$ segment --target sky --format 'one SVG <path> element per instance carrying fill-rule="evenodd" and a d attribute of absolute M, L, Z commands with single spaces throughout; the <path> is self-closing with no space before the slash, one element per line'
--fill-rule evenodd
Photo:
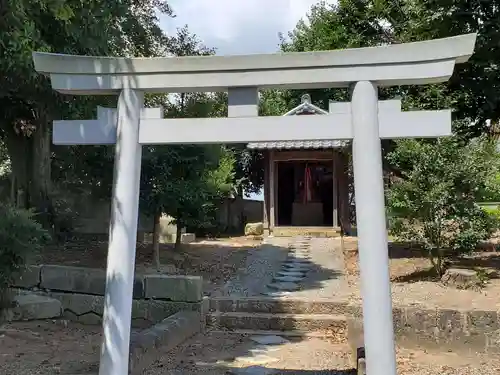
<path fill-rule="evenodd" d="M 176 29 L 187 24 L 191 32 L 195 34 L 203 41 L 206 46 L 216 48 L 219 55 L 235 54 L 271 53 L 277 51 L 279 42 L 278 33 L 286 33 L 294 28 L 298 21 L 305 16 L 313 4 L 319 0 L 170 0 L 169 2 L 177 16 L 176 18 L 161 18 L 162 26 L 167 33 L 175 33 Z"/>
<path fill-rule="evenodd" d="M 221 55 L 265 53 L 278 52 L 279 39 L 278 34 L 293 30 L 298 21 L 306 16 L 312 5 L 316 4 L 320 0 L 170 0 L 169 3 L 178 17 L 173 18 L 161 17 L 161 25 L 167 34 L 175 34 L 176 30 L 187 24 L 191 33 L 196 34 L 208 48 L 216 48 L 217 54 Z M 252 194 L 251 199 L 263 200 L 263 194 Z"/>

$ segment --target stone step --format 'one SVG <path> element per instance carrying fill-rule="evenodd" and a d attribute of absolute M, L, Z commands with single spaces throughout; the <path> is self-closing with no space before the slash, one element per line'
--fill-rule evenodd
<path fill-rule="evenodd" d="M 4 319 L 12 321 L 21 321 L 36 320 L 53 319 L 61 317 L 62 313 L 62 307 L 61 302 L 56 299 L 46 296 L 28 293 L 22 293 L 12 297 L 12 301 L 13 307 L 1 311 L 0 320 Z"/>
<path fill-rule="evenodd" d="M 321 314 L 342 315 L 346 313 L 347 302 L 334 299 L 303 299 L 283 298 L 259 296 L 257 297 L 236 298 L 226 297 L 219 297 L 210 299 L 210 310 L 216 312 L 235 312 L 258 313 L 277 313 L 300 314 Z"/>
<path fill-rule="evenodd" d="M 209 314 L 208 319 L 208 324 L 215 328 L 223 328 L 233 330 L 245 330 L 284 331 L 293 331 L 315 333 L 323 333 L 323 336 L 330 336 L 338 338 L 343 342 L 346 340 L 347 322 L 345 316 L 341 315 L 315 314 L 279 314 L 257 313 L 228 312 L 224 313 L 217 312 Z"/>
<path fill-rule="evenodd" d="M 275 227 L 273 230 L 273 236 L 278 237 L 296 237 L 300 236 L 309 237 L 340 237 L 340 227 Z"/>
<path fill-rule="evenodd" d="M 312 332 L 295 330 L 291 331 L 264 330 L 238 329 L 225 330 L 219 329 L 210 329 L 210 333 L 215 334 L 229 334 L 249 336 L 279 336 L 287 338 L 320 338 L 331 337 L 323 331 Z M 350 348 L 350 346 L 344 342 L 346 341 L 342 340 L 343 344 L 347 345 L 346 347 Z"/>

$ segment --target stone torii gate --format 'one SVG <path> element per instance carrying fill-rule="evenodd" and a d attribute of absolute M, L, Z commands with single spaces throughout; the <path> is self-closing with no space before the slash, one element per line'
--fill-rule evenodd
<path fill-rule="evenodd" d="M 449 135 L 451 131 L 451 111 L 429 111 L 401 112 L 399 102 L 396 109 L 384 108 L 378 100 L 378 87 L 437 83 L 450 79 L 456 63 L 466 62 L 473 52 L 476 34 L 468 34 L 444 39 L 378 47 L 319 52 L 287 53 L 263 55 L 148 58 L 122 58 L 75 56 L 34 52 L 33 56 L 36 71 L 50 76 L 53 89 L 63 93 L 81 95 L 118 94 L 118 104 L 115 127 L 113 116 L 104 121 L 55 122 L 54 141 L 59 144 L 89 144 L 116 143 L 115 170 L 109 245 L 100 375 L 126 375 L 128 370 L 132 293 L 134 276 L 136 235 L 142 145 L 155 144 L 208 143 L 242 143 L 268 141 L 329 140 L 352 140 L 357 224 L 359 246 L 367 369 L 368 375 L 396 375 L 396 368 L 382 171 L 381 138 L 435 137 Z M 339 104 L 343 109 L 326 116 L 258 117 L 258 89 L 338 88 L 352 87 L 351 102 Z M 162 119 L 157 116 L 141 115 L 145 93 L 210 92 L 228 91 L 229 118 Z"/>

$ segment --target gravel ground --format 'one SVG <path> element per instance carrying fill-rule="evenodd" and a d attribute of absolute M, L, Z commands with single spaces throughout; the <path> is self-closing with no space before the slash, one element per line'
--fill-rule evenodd
<path fill-rule="evenodd" d="M 101 341 L 100 326 L 87 326 L 61 321 L 41 321 L 39 322 L 16 322 L 0 327 L 0 374 L 11 375 L 37 375 L 76 374 L 91 374 L 97 372 Z"/>
<path fill-rule="evenodd" d="M 269 375 L 290 374 L 317 375 L 321 374 L 338 375 L 347 375 L 354 374 L 351 368 L 349 349 L 345 346 L 332 343 L 326 340 L 316 339 L 295 340 L 291 342 L 266 351 L 259 351 L 260 347 L 244 336 L 220 333 L 214 333 L 204 336 L 200 335 L 191 339 L 175 351 L 167 354 L 150 370 L 144 375 L 174 374 L 181 375 L 221 375 L 228 374 L 230 369 L 256 366 L 275 370 Z M 451 352 L 443 353 L 428 351 L 420 349 L 397 348 L 398 375 L 496 375 L 500 373 L 500 357 L 494 356 L 469 355 Z"/>
<path fill-rule="evenodd" d="M 461 290 L 445 286 L 437 281 L 425 275 L 430 267 L 428 259 L 422 257 L 419 253 L 403 248 L 391 248 L 390 268 L 392 281 L 391 286 L 394 305 L 406 305 L 460 309 L 496 310 L 500 311 L 500 279 L 492 278 L 483 290 Z M 350 290 L 350 301 L 361 301 L 360 289 L 358 259 L 356 239 L 347 237 L 344 243 L 345 270 Z M 492 270 L 500 271 L 500 253 L 477 253 L 476 258 L 476 264 Z M 469 258 L 468 262 L 473 262 L 473 258 Z"/>
<path fill-rule="evenodd" d="M 252 366 L 273 370 L 266 375 L 288 374 L 305 375 L 325 374 L 334 375 L 352 375 L 349 350 L 344 346 L 319 339 L 296 340 L 272 349 L 260 347 L 247 337 L 233 334 L 212 332 L 206 335 L 197 335 L 173 351 L 160 353 L 161 357 L 144 375 L 216 375 L 239 374 L 233 370 Z M 63 321 L 47 321 L 43 322 L 17 322 L 0 327 L 0 375 L 58 375 L 97 375 L 101 336 L 99 326 L 85 326 Z M 465 353 L 428 351 L 420 348 L 408 348 L 398 347 L 398 375 L 496 375 L 500 373 L 500 356 L 472 355 Z M 244 268 L 240 268 L 238 274 L 219 291 L 231 295 L 257 295 L 286 257 L 289 240 L 281 238 L 273 238 L 264 246 L 251 250 Z M 433 300 L 442 303 L 445 298 L 456 298 L 455 292 L 461 296 L 458 301 L 466 301 L 465 291 L 451 291 L 434 283 L 428 282 L 441 290 L 424 287 L 426 282 L 422 281 L 413 284 L 403 283 L 404 288 L 400 289 L 398 282 L 393 289 L 394 296 L 398 301 L 431 304 Z M 332 269 L 338 268 L 337 259 L 327 252 L 322 255 L 318 251 L 318 257 L 325 255 Z M 350 284 L 356 296 L 357 278 L 348 271 Z M 479 300 L 482 306 L 484 294 L 474 292 L 473 306 Z M 497 303 L 499 297 L 490 294 L 490 309 L 492 301 Z M 330 292 L 340 292 L 336 285 Z M 353 259 L 347 258 L 346 265 Z M 318 258 L 318 263 L 325 263 Z M 328 282 L 323 286 L 328 288 Z"/>
<path fill-rule="evenodd" d="M 200 334 L 190 339 L 174 351 L 163 353 L 161 359 L 142 375 L 227 375 L 230 369 L 257 366 L 276 370 L 270 374 L 296 374 L 313 375 L 317 374 L 342 375 L 352 374 L 349 358 L 350 354 L 347 348 L 322 339 L 313 339 L 297 340 L 263 352 L 259 346 L 247 337 L 228 333 L 210 333 L 204 336 Z M 14 375 L 95 375 L 98 370 L 98 364 L 100 341 L 100 327 L 94 327 L 48 321 L 17 323 L 2 327 L 0 334 L 0 374 Z M 398 375 L 496 375 L 500 373 L 500 360 L 499 356 L 471 355 L 451 352 L 441 353 L 419 349 L 398 348 Z"/>
<path fill-rule="evenodd" d="M 211 294 L 213 296 L 258 296 L 264 289 L 266 284 L 271 281 L 274 274 L 286 257 L 289 250 L 288 247 L 291 241 L 287 238 L 267 238 L 261 246 L 251 250 L 244 265 L 238 271 L 223 287 L 218 289 Z"/>

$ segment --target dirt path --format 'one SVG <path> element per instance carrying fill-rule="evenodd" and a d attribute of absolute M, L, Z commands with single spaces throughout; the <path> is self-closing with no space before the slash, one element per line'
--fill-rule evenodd
<path fill-rule="evenodd" d="M 92 374 L 97 373 L 101 339 L 100 326 L 87 326 L 59 321 L 43 321 L 39 322 L 16 322 L 0 327 L 0 374 L 11 375 L 25 375 Z"/>
<path fill-rule="evenodd" d="M 204 336 L 200 335 L 189 340 L 173 352 L 165 354 L 145 375 L 173 374 L 171 375 L 223 375 L 227 374 L 268 375 L 294 374 L 313 375 L 354 375 L 349 350 L 346 346 L 332 343 L 326 340 L 312 338 L 295 340 L 279 345 L 265 348 L 254 342 L 247 336 L 219 333 L 210 333 Z M 467 355 L 463 353 L 447 352 L 446 353 L 429 351 L 421 349 L 411 349 L 399 347 L 397 353 L 399 375 L 492 375 L 500 373 L 500 360 L 499 356 Z"/>

